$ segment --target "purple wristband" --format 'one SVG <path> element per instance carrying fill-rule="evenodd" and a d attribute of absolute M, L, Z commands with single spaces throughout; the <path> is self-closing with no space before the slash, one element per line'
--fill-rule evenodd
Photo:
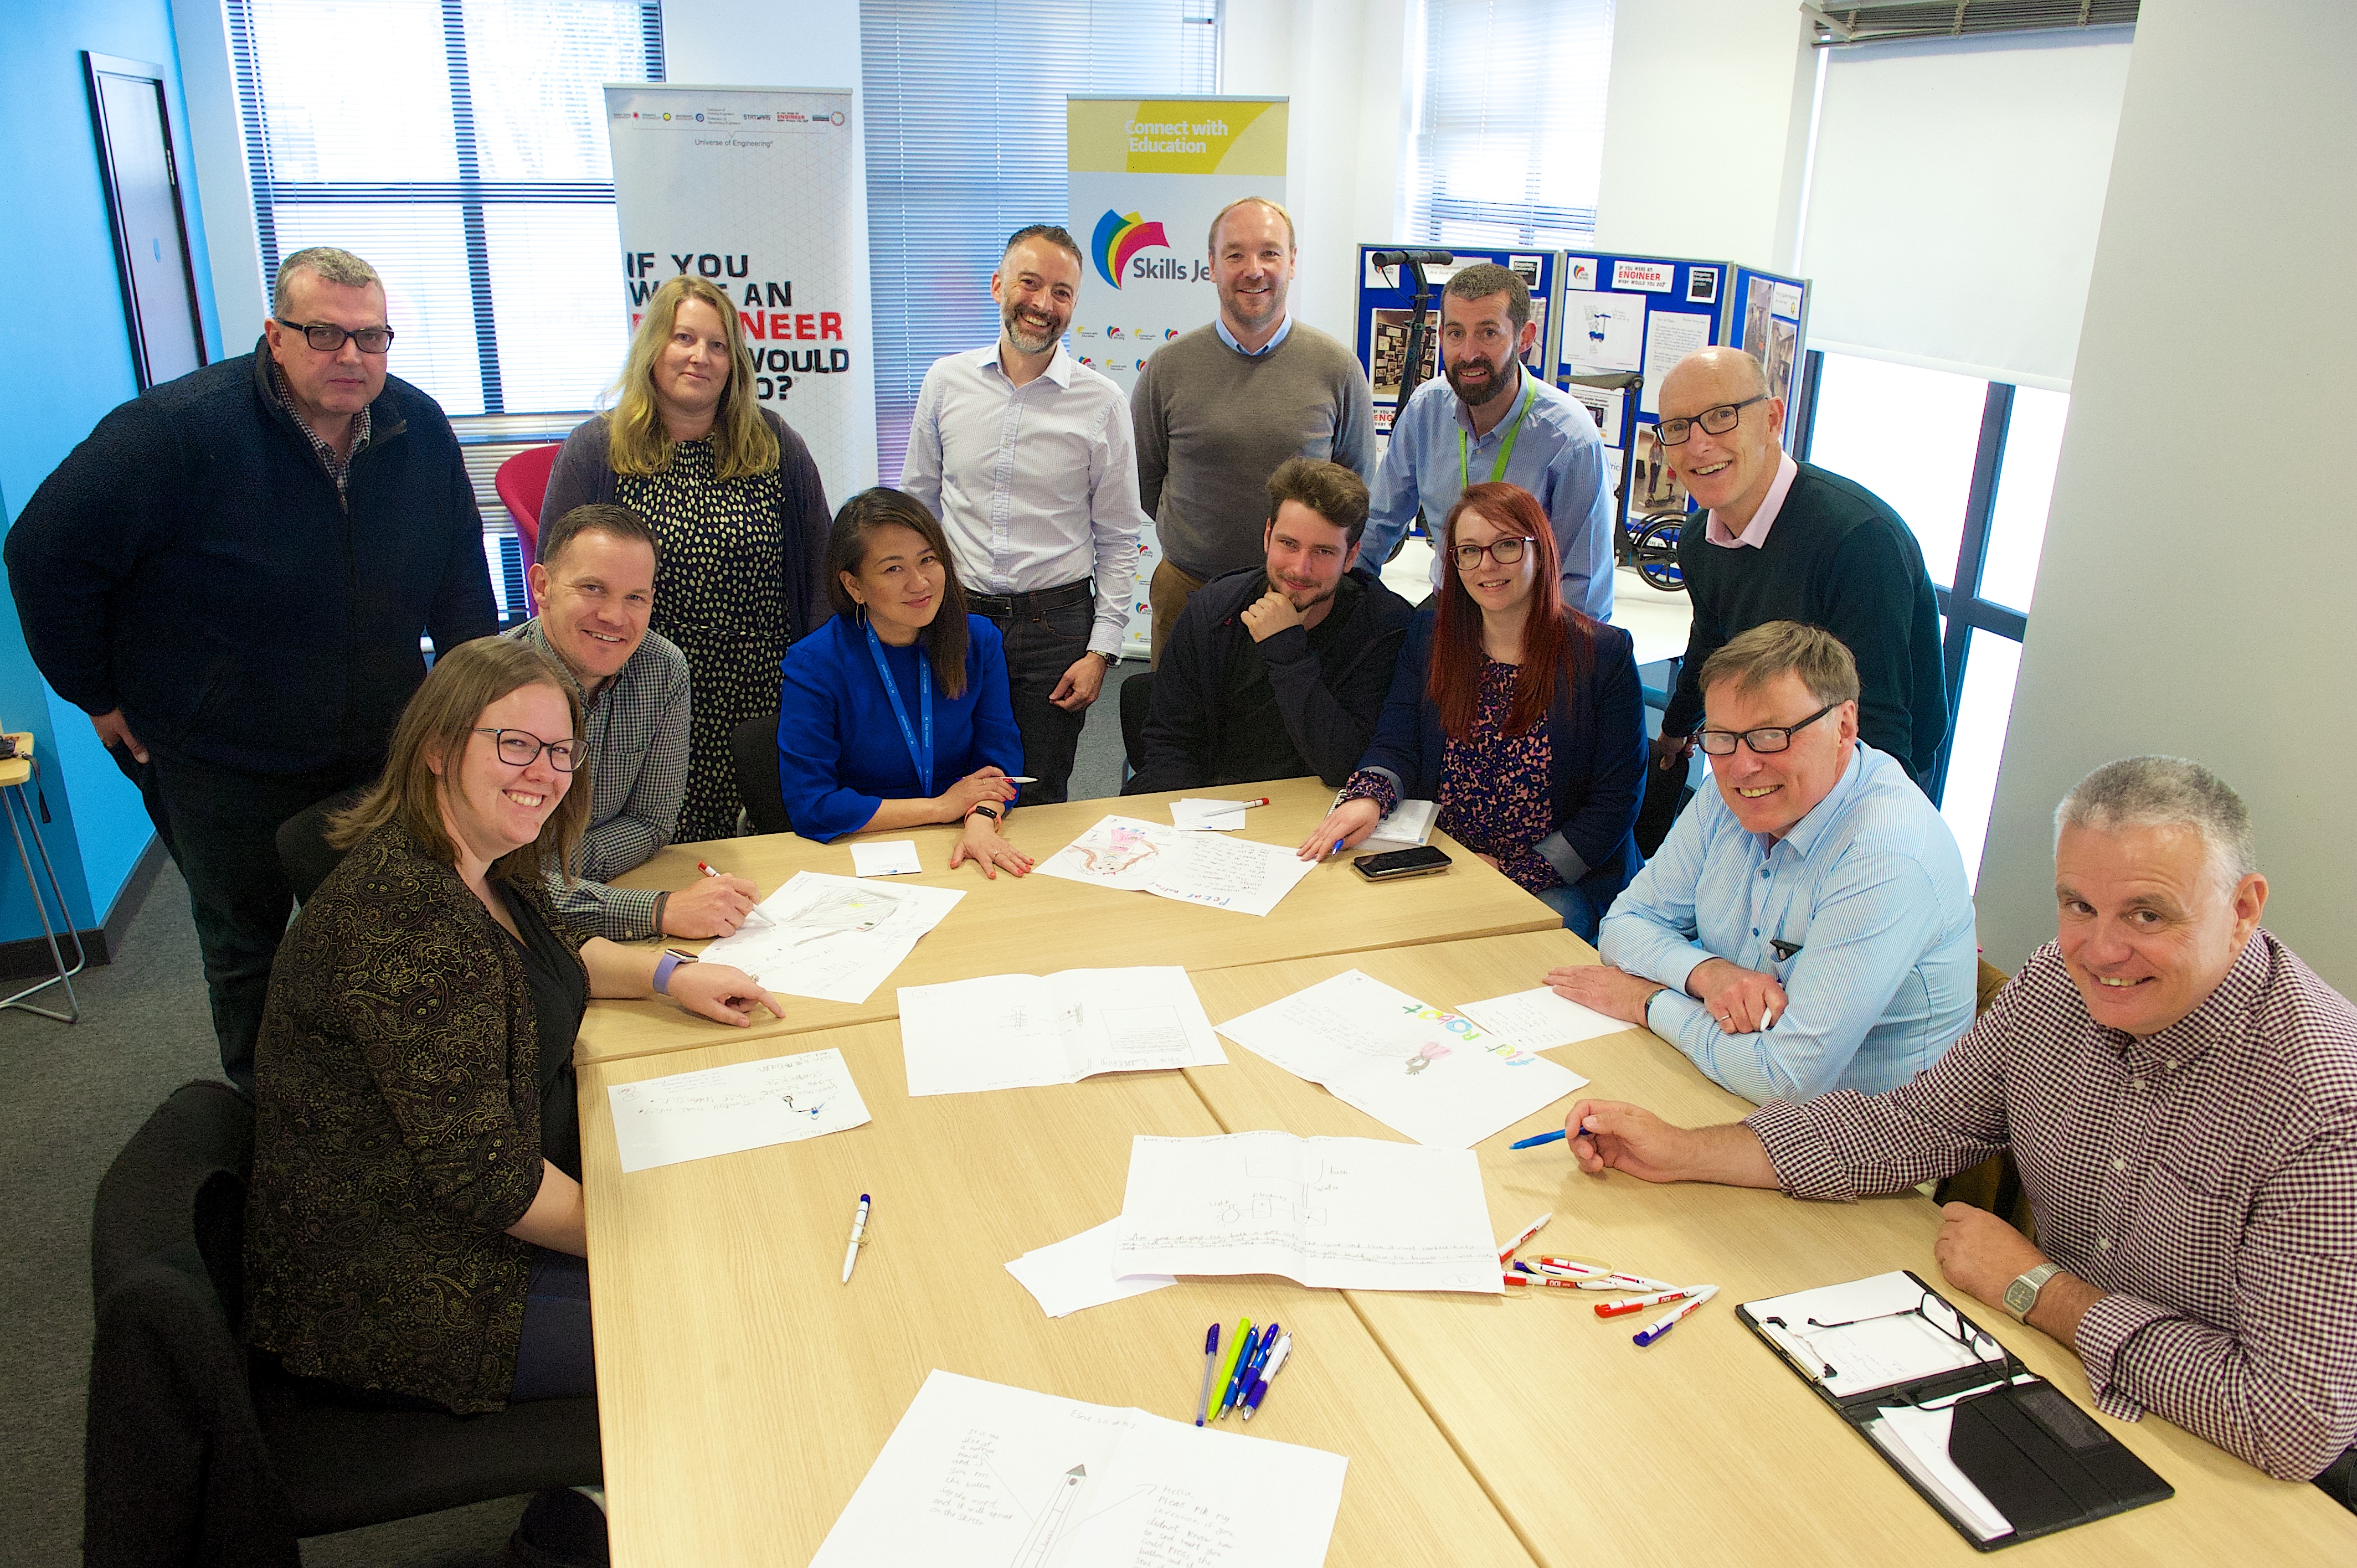
<path fill-rule="evenodd" d="M 682 963 L 694 961 L 676 951 L 666 950 L 660 959 L 653 976 L 653 989 L 656 993 L 667 995 L 669 983 L 673 972 Z"/>

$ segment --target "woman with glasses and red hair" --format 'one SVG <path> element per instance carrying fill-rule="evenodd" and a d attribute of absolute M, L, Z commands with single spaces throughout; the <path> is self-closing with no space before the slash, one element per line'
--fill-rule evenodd
<path fill-rule="evenodd" d="M 1592 943 L 1603 915 L 1641 864 L 1631 835 L 1643 785 L 1646 740 L 1631 638 L 1561 603 L 1556 544 L 1545 513 L 1525 489 L 1494 481 L 1469 487 L 1448 514 L 1443 532 L 1446 571 L 1437 599 L 1412 624 L 1372 744 L 1329 814 L 1300 853 L 1312 860 L 1359 844 L 1402 798 L 1437 800 L 1439 828 L 1563 915 L 1566 928 Z"/>

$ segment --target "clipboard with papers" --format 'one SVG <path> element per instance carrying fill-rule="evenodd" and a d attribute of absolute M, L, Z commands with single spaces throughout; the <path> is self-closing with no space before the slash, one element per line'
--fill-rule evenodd
<path fill-rule="evenodd" d="M 1979 1551 L 1990 1551 L 2169 1498 L 2175 1490 L 2051 1384 L 2031 1373 L 1996 1340 L 1909 1270 L 1740 1305 L 1737 1315 Z"/>

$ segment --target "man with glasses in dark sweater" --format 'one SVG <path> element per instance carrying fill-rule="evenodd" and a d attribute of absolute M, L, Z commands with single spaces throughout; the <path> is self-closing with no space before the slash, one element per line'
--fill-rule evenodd
<path fill-rule="evenodd" d="M 1846 645 L 1861 680 L 1857 730 L 1866 744 L 1898 759 L 1928 794 L 1949 723 L 1936 600 L 1917 539 L 1888 503 L 1856 483 L 1791 457 L 1781 449 L 1786 405 L 1770 392 L 1760 360 L 1738 348 L 1701 349 L 1677 363 L 1661 383 L 1659 438 L 1668 464 L 1707 516 L 1688 523 L 1677 553 L 1693 611 L 1689 645 L 1652 753 L 1655 768 L 1671 769 L 1687 757 L 1703 709 L 1700 672 L 1710 656 L 1734 637 L 1768 621 L 1790 620 L 1824 628 Z"/>

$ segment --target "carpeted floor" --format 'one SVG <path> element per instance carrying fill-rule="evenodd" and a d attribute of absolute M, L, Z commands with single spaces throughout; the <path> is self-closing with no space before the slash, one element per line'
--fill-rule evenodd
<path fill-rule="evenodd" d="M 13 1010 L 0 1011 L 0 1165 L 15 1240 L 0 1251 L 0 1318 L 10 1341 L 0 1377 L 0 1564 L 7 1568 L 64 1568 L 80 1561 L 86 1378 L 92 1321 L 89 1288 L 89 1223 L 98 1180 L 113 1155 L 169 1091 L 192 1079 L 219 1077 L 219 1062 L 184 883 L 168 865 L 147 897 L 114 963 L 76 977 L 82 1021 L 70 1026 Z M 306 1542 L 305 1562 L 313 1568 L 488 1568 L 498 1563 L 524 1499 L 511 1498 Z M 1146 666 L 1133 660 L 1116 670 L 1089 719 L 1070 792 L 1074 800 L 1117 794 L 1123 760 L 1116 687 Z M 1060 846 L 1026 845 L 1036 855 Z"/>

